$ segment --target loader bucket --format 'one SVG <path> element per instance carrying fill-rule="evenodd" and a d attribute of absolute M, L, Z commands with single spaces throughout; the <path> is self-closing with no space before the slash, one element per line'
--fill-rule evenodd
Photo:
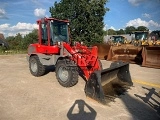
<path fill-rule="evenodd" d="M 98 50 L 98 58 L 102 60 L 106 59 L 104 60 L 106 60 L 108 56 L 108 53 L 110 49 L 111 45 L 104 43 L 97 43 L 93 45 L 96 46 L 97 46 Z"/>
<path fill-rule="evenodd" d="M 107 104 L 110 101 L 114 101 L 115 98 L 120 95 L 124 93 L 129 87 L 133 85 L 130 74 L 129 69 L 129 65 L 128 63 L 118 62 L 114 62 L 113 64 L 112 62 L 110 68 L 105 69 L 101 71 L 96 71 L 92 73 L 89 79 L 86 84 L 85 89 L 86 96 L 91 98 L 103 104 Z"/>
<path fill-rule="evenodd" d="M 151 67 L 156 68 L 160 68 L 160 46 L 146 46 L 144 47 L 143 48 L 142 53 L 143 63 L 142 61 L 142 66 Z"/>
<path fill-rule="evenodd" d="M 136 57 L 140 58 L 139 57 L 139 52 L 140 52 L 142 48 L 141 47 L 137 47 L 130 44 L 124 44 L 120 46 L 112 46 L 109 51 L 107 60 L 110 61 L 121 61 L 133 63 L 135 63 L 138 61 L 135 61 Z"/>

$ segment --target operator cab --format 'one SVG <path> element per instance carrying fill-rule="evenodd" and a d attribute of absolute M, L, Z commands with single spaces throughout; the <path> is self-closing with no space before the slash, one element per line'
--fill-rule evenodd
<path fill-rule="evenodd" d="M 144 31 L 140 32 L 135 32 L 135 38 L 138 42 L 138 40 L 144 41 L 142 40 L 147 40 L 148 36 L 148 32 L 142 32 Z"/>
<path fill-rule="evenodd" d="M 119 43 L 123 44 L 124 42 L 124 37 L 122 36 L 113 36 L 114 40 L 113 38 L 113 43 Z"/>
<path fill-rule="evenodd" d="M 52 46 L 56 44 L 58 43 L 56 42 L 67 42 L 68 44 L 69 40 L 69 31 L 68 29 L 69 21 L 65 20 L 60 20 L 53 18 L 44 18 L 36 22 L 39 24 L 39 43 L 43 45 Z"/>

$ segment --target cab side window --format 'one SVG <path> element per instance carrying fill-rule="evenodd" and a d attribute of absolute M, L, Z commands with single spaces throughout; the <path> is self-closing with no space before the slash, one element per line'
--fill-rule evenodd
<path fill-rule="evenodd" d="M 47 32 L 47 26 L 44 22 L 44 24 L 41 24 L 42 30 L 42 44 L 44 45 L 48 45 L 48 41 L 47 37 L 48 39 Z"/>

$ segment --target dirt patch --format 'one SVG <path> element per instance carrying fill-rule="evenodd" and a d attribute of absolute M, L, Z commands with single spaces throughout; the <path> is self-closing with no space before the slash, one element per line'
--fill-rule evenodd
<path fill-rule="evenodd" d="M 100 104 L 87 99 L 84 92 L 85 82 L 80 76 L 78 84 L 70 88 L 65 88 L 60 86 L 55 76 L 54 70 L 52 70 L 45 75 L 40 77 L 35 77 L 30 74 L 25 54 L 20 55 L 0 55 L 0 120 L 49 120 L 58 119 L 62 120 L 75 119 L 81 119 L 86 120 L 90 119 L 95 120 L 93 119 L 101 120 L 105 119 L 110 120 L 120 119 L 129 120 L 133 119 L 136 120 L 159 120 L 159 103 L 160 99 L 157 93 L 160 91 L 160 88 L 154 88 L 154 92 L 151 86 L 147 86 L 135 83 L 134 82 L 134 87 L 128 90 L 128 92 L 118 98 L 115 99 L 115 102 L 111 102 L 106 106 Z M 149 72 L 147 73 L 144 79 L 149 81 L 152 80 L 152 82 L 156 81 L 159 76 L 159 71 L 154 69 L 140 68 L 140 66 L 135 65 L 131 65 L 131 74 L 133 78 L 140 79 L 142 78 L 137 70 L 140 70 L 141 75 L 144 75 L 143 71 Z M 102 61 L 103 68 L 107 68 L 110 63 L 106 61 Z M 149 71 L 154 71 L 154 73 L 150 73 Z"/>

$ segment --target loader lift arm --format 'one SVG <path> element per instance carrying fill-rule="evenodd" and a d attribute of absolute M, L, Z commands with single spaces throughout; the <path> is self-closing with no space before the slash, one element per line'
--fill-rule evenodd
<path fill-rule="evenodd" d="M 82 46 L 80 43 L 76 42 L 76 45 L 73 47 L 72 47 L 67 43 L 63 43 L 64 48 L 72 55 L 70 58 L 70 59 L 74 61 L 78 67 L 82 70 L 87 81 L 88 81 L 89 77 L 90 77 L 91 73 L 95 72 L 93 71 L 101 70 L 98 59 L 97 54 L 97 47 L 95 46 L 90 48 L 90 51 L 87 46 Z"/>

